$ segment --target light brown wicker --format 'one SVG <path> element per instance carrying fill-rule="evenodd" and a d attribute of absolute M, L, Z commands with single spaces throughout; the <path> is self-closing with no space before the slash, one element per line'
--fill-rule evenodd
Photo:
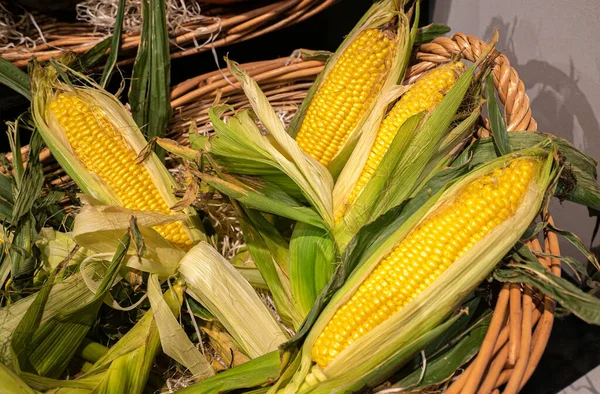
<path fill-rule="evenodd" d="M 259 36 L 305 20 L 333 4 L 339 0 L 297 0 L 257 1 L 243 1 L 236 4 L 206 4 L 202 9 L 205 16 L 217 17 L 211 23 L 201 22 L 183 23 L 180 28 L 170 33 L 171 49 L 171 58 L 177 58 L 206 51 Z M 25 45 L 21 45 L 11 48 L 0 49 L 0 56 L 20 67 L 25 67 L 30 59 L 35 56 L 40 60 L 47 60 L 57 56 L 66 51 L 80 53 L 88 50 L 103 39 L 106 35 L 97 33 L 92 25 L 80 22 L 76 23 L 61 22 L 37 14 L 36 19 L 45 41 L 32 48 Z M 140 39 L 140 35 L 123 34 L 121 49 L 120 64 L 127 64 L 133 62 Z M 212 41 L 205 45 L 194 45 L 195 42 L 202 43 L 208 40 Z"/>
<path fill-rule="evenodd" d="M 514 284 L 504 286 L 499 292 L 492 320 L 482 347 L 476 357 L 469 363 L 464 371 L 460 371 L 439 390 L 449 394 L 500 393 L 513 394 L 519 392 L 531 376 L 540 360 L 548 341 L 553 323 L 555 302 L 528 286 Z M 190 125 L 194 124 L 199 132 L 210 133 L 212 129 L 208 116 L 208 110 L 217 97 L 237 110 L 248 107 L 248 102 L 228 70 L 221 70 L 195 77 L 174 87 L 171 94 L 174 115 L 170 123 L 168 136 L 183 144 L 187 143 Z M 282 118 L 289 119 L 298 107 L 317 75 L 324 67 L 324 62 L 293 57 L 243 64 L 242 68 L 256 79 Z M 493 75 L 509 130 L 534 131 L 537 125 L 531 115 L 530 102 L 525 92 L 524 84 L 505 56 L 500 55 L 495 58 Z M 449 38 L 440 38 L 419 47 L 416 56 L 417 62 L 408 69 L 407 80 L 411 81 L 427 70 L 458 56 L 469 61 L 475 61 L 486 44 L 473 36 L 458 33 Z M 64 187 L 69 185 L 69 180 L 46 151 L 43 155 L 47 179 L 52 185 Z M 560 252 L 556 233 L 545 231 L 542 246 L 537 238 L 530 240 L 529 245 L 534 250 L 557 256 Z M 556 275 L 561 274 L 560 261 L 555 258 L 540 257 L 539 261 Z M 487 119 L 482 119 L 479 135 L 486 135 Z M 546 219 L 552 223 L 552 217 Z"/>

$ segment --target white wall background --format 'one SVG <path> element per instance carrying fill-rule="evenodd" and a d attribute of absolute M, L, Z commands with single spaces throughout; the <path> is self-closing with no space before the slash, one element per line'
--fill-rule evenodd
<path fill-rule="evenodd" d="M 449 24 L 453 32 L 461 31 L 489 41 L 496 27 L 501 35 L 497 48 L 503 52 L 517 70 L 525 84 L 531 101 L 533 117 L 537 120 L 539 130 L 556 134 L 572 142 L 581 150 L 595 159 L 600 158 L 600 0 L 436 0 L 432 9 L 433 22 Z M 562 204 L 554 203 L 552 210 L 557 226 L 576 232 L 588 246 L 595 221 L 589 217 L 586 208 L 566 202 Z M 563 243 L 563 251 L 573 256 L 577 255 L 572 247 Z"/>

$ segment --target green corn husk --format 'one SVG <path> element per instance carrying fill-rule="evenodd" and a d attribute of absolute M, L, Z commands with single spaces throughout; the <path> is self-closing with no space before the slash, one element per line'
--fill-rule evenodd
<path fill-rule="evenodd" d="M 130 235 L 126 234 L 121 239 L 119 247 L 116 251 L 92 299 L 87 303 L 73 309 L 60 311 L 43 324 L 41 322 L 55 278 L 56 274 L 52 273 L 42 289 L 37 295 L 15 328 L 11 340 L 11 356 L 13 369 L 19 373 L 29 373 L 56 378 L 62 374 L 89 330 L 96 321 L 96 316 L 104 300 L 117 277 L 130 243 Z"/>
<path fill-rule="evenodd" d="M 128 267 L 146 272 L 158 274 L 162 279 L 175 273 L 180 261 L 186 253 L 179 248 L 175 247 L 153 229 L 153 226 L 161 225 L 184 219 L 185 215 L 175 214 L 168 215 L 159 213 L 135 211 L 113 206 L 106 206 L 88 196 L 80 195 L 83 207 L 75 217 L 71 235 L 78 244 L 101 255 L 111 253 L 118 248 L 119 244 L 118 236 L 129 228 L 131 216 L 135 216 L 137 225 L 142 236 L 145 249 L 143 256 L 138 256 L 133 248 L 128 251 L 126 262 Z"/>
<path fill-rule="evenodd" d="M 87 258 L 94 254 L 85 248 L 80 247 L 73 253 L 77 244 L 70 235 L 47 227 L 41 229 L 35 244 L 40 251 L 45 270 L 50 271 L 55 269 L 68 258 L 68 265 L 78 265 Z"/>
<path fill-rule="evenodd" d="M 157 276 L 154 274 L 150 276 L 148 288 L 148 294 L 154 315 L 160 338 L 161 345 L 164 352 L 173 359 L 186 367 L 193 375 L 194 379 L 205 379 L 215 374 L 207 360 L 199 350 L 194 346 L 177 320 L 180 311 L 173 312 L 168 303 L 163 299 L 162 294 Z M 181 301 L 178 306 L 181 307 Z"/>
<path fill-rule="evenodd" d="M 401 366 L 428 341 L 423 338 L 431 338 L 447 323 L 442 323 L 477 285 L 488 276 L 494 267 L 515 244 L 538 213 L 547 194 L 547 190 L 557 174 L 553 149 L 533 148 L 496 159 L 457 179 L 451 186 L 447 184 L 425 201 L 416 199 L 407 217 L 402 215 L 396 220 L 392 217 L 382 220 L 387 226 L 369 226 L 364 230 L 382 233 L 369 235 L 370 243 L 352 251 L 358 254 L 359 262 L 357 267 L 343 285 L 335 293 L 306 336 L 301 352 L 301 364 L 295 371 L 294 377 L 283 390 L 287 393 L 303 392 L 324 393 L 335 387 L 340 390 L 375 385 L 389 377 L 389 373 Z M 420 295 L 391 317 L 355 341 L 323 369 L 313 364 L 311 354 L 313 344 L 337 309 L 344 304 L 379 262 L 414 228 L 425 218 L 461 190 L 464 185 L 518 157 L 532 157 L 538 160 L 537 172 L 518 211 L 511 217 L 488 234 L 457 260 Z M 366 360 L 364 354 L 370 354 Z"/>
<path fill-rule="evenodd" d="M 161 347 L 165 348 L 165 344 L 160 339 L 160 330 L 157 323 L 159 318 L 154 310 L 147 311 L 139 322 L 101 358 L 83 375 L 83 379 L 101 376 L 102 380 L 94 389 L 93 393 L 143 393 L 156 356 L 159 352 Z M 167 305 L 171 313 L 177 316 L 181 307 L 184 289 L 180 284 L 176 284 L 160 298 Z M 207 369 L 208 374 L 203 377 L 210 376 L 212 371 Z"/>
<path fill-rule="evenodd" d="M 261 211 L 304 223 L 324 231 L 331 227 L 333 221 L 331 195 L 333 180 L 327 169 L 301 151 L 294 140 L 285 131 L 283 125 L 258 85 L 239 69 L 235 63 L 230 62 L 230 68 L 249 98 L 254 113 L 269 134 L 263 135 L 249 111 L 240 112 L 225 123 L 218 117 L 224 113 L 223 107 L 214 108 L 209 112 L 217 135 L 204 147 L 217 163 L 222 164 L 223 158 L 236 163 L 234 168 L 224 166 L 229 173 L 221 173 L 217 166 L 217 176 L 199 174 L 201 179 L 222 193 L 239 202 L 245 211 Z M 253 229 L 247 227 L 243 230 L 250 235 L 255 230 L 261 237 L 252 237 L 251 252 L 274 297 L 276 305 L 283 319 L 294 327 L 298 327 L 309 307 L 297 303 L 295 299 L 293 278 L 300 278 L 292 272 L 289 252 L 280 253 L 289 247 L 281 243 L 281 237 L 274 231 L 270 231 L 258 213 L 254 217 Z M 231 174 L 243 174 L 248 168 L 257 169 L 261 179 Z M 264 246 L 276 255 L 274 261 L 269 261 Z M 256 165 L 251 167 L 239 166 L 242 161 Z M 327 282 L 326 277 L 318 283 Z"/>
<path fill-rule="evenodd" d="M 270 173 L 285 175 L 295 183 L 296 187 L 318 214 L 312 224 L 324 227 L 333 223 L 331 195 L 333 184 L 331 176 L 324 167 L 303 153 L 292 138 L 287 134 L 281 121 L 256 83 L 233 62 L 229 62 L 230 70 L 239 81 L 250 102 L 256 116 L 262 123 L 270 135 L 263 135 L 248 111 L 242 111 L 225 123 L 219 118 L 224 112 L 224 108 L 213 108 L 209 112 L 217 137 L 211 140 L 208 152 L 218 157 L 240 158 L 257 163 L 268 168 Z M 211 182 L 209 177 L 204 176 L 201 178 L 218 190 L 226 194 L 236 193 L 235 199 L 253 208 L 261 210 L 276 209 L 281 204 L 282 198 L 273 194 L 272 189 L 260 196 L 272 196 L 271 201 L 260 206 L 252 206 L 252 201 L 245 200 L 246 195 L 251 195 L 258 188 L 244 180 L 235 186 L 237 188 L 224 189 L 220 184 Z M 284 202 L 292 207 L 296 205 L 297 215 L 289 218 L 302 221 L 302 215 L 310 215 L 310 209 L 299 204 L 291 204 L 293 200 Z M 270 212 L 286 217 L 291 215 L 284 210 Z M 269 178 L 263 176 L 263 182 Z"/>
<path fill-rule="evenodd" d="M 279 352 L 274 351 L 252 360 L 246 363 L 217 375 L 204 381 L 189 386 L 177 392 L 181 394 L 209 394 L 227 392 L 238 389 L 245 389 L 244 393 L 249 389 L 267 384 L 273 381 L 279 377 L 280 367 L 280 357 Z"/>
<path fill-rule="evenodd" d="M 49 294 L 40 320 L 40 324 L 44 324 L 58 315 L 61 311 L 70 310 L 81 307 L 90 302 L 94 295 L 90 290 L 82 279 L 82 275 L 78 273 L 66 279 L 58 281 L 52 287 Z M 10 305 L 0 308 L 0 362 L 12 368 L 10 344 L 15 331 L 27 311 L 36 300 L 37 292 Z"/>
<path fill-rule="evenodd" d="M 2 211 L 6 212 L 3 225 L 10 229 L 12 237 L 11 242 L 7 249 L 7 254 L 0 268 L 0 283 L 4 284 L 10 274 L 11 280 L 11 286 L 18 289 L 26 285 L 26 278 L 35 270 L 34 243 L 37 233 L 38 220 L 44 220 L 40 215 L 39 203 L 44 201 L 41 196 L 44 175 L 39 156 L 42 146 L 42 141 L 38 133 L 34 131 L 30 139 L 30 150 L 26 164 L 22 161 L 20 137 L 22 121 L 20 119 L 14 122 L 7 122 L 8 129 L 7 134 L 13 157 L 18 157 L 14 163 L 14 174 L 9 177 L 2 176 Z M 5 169 L 10 175 L 12 170 L 5 164 Z"/>
<path fill-rule="evenodd" d="M 253 210 L 239 210 L 241 227 L 245 240 L 254 262 L 272 295 L 277 311 L 283 322 L 296 329 L 301 325 L 303 317 L 295 304 L 290 281 L 290 252 L 288 243 L 271 224 L 259 213 Z"/>
<path fill-rule="evenodd" d="M 294 139 L 301 126 L 309 106 L 319 89 L 342 54 L 361 32 L 367 29 L 389 29 L 394 32 L 395 46 L 389 72 L 384 78 L 381 91 L 384 92 L 402 81 L 416 34 L 417 29 L 416 24 L 419 18 L 419 1 L 411 10 L 410 15 L 414 11 L 415 25 L 411 32 L 410 16 L 404 13 L 404 8 L 407 1 L 403 0 L 380 0 L 373 5 L 355 26 L 335 52 L 329 59 L 324 69 L 319 75 L 295 115 L 287 131 Z M 375 103 L 375 99 L 352 131 L 350 131 L 346 142 L 330 165 L 334 169 L 343 165 L 361 132 L 362 127 Z"/>
<path fill-rule="evenodd" d="M 434 340 L 427 344 L 420 353 L 414 356 L 412 361 L 395 374 L 393 378 L 396 382 L 392 384 L 393 388 L 408 390 L 421 390 L 425 391 L 429 388 L 434 388 L 451 378 L 459 368 L 475 357 L 480 349 L 490 324 L 493 311 L 486 305 L 481 296 L 477 295 L 460 306 L 461 313 L 451 326 Z"/>
<path fill-rule="evenodd" d="M 158 321 L 162 313 L 156 314 L 150 309 L 122 338 L 89 367 L 83 375 L 73 380 L 61 380 L 51 379 L 29 374 L 24 374 L 24 378 L 31 387 L 53 393 L 67 394 L 80 393 L 98 393 L 115 394 L 124 393 L 141 394 L 145 389 L 155 358 L 160 351 L 161 345 L 165 347 L 164 340 L 161 344 Z M 184 287 L 176 283 L 160 298 L 175 317 L 179 314 L 183 297 Z M 207 374 L 196 377 L 205 378 L 212 375 L 212 370 L 206 369 Z M 179 342 L 172 338 L 170 342 Z M 204 363 L 208 366 L 205 359 Z"/>
<path fill-rule="evenodd" d="M 2 382 L 2 386 L 0 389 L 0 393 L 5 394 L 36 394 L 37 392 L 29 387 L 19 376 L 15 374 L 7 367 L 4 364 L 0 363 L 0 379 Z"/>
<path fill-rule="evenodd" d="M 251 357 L 255 357 L 277 348 L 288 337 L 266 308 L 254 290 L 238 270 L 226 260 L 209 244 L 202 242 L 185 254 L 181 249 L 174 248 L 151 227 L 179 219 L 180 215 L 168 215 L 144 212 L 136 214 L 146 251 L 142 257 L 130 253 L 126 261 L 128 267 L 150 273 L 163 279 L 179 271 L 185 278 L 189 285 L 188 292 L 206 307 L 227 329 L 241 348 Z M 117 246 L 115 235 L 128 225 L 128 220 L 135 212 L 121 208 L 103 206 L 89 198 L 83 198 L 85 206 L 76 217 L 73 234 L 77 242 L 85 247 L 99 252 L 111 250 Z M 198 363 L 187 353 L 191 351 L 186 344 L 173 349 L 172 355 L 186 366 L 186 359 L 193 365 Z M 246 324 L 250 319 L 256 319 L 254 324 Z M 177 343 L 183 344 L 183 337 L 178 334 L 180 339 Z M 172 319 L 166 323 L 174 327 Z"/>
<path fill-rule="evenodd" d="M 62 64 L 54 62 L 45 68 L 35 63 L 32 74 L 32 115 L 38 129 L 48 147 L 61 166 L 85 193 L 107 205 L 120 206 L 121 202 L 118 197 L 102 179 L 83 165 L 73 152 L 62 128 L 48 107 L 52 99 L 60 92 L 69 92 L 75 94 L 84 101 L 97 108 L 111 121 L 122 134 L 127 144 L 138 154 L 142 153 L 147 143 L 140 130 L 131 116 L 118 99 L 84 76 L 74 72 Z M 168 171 L 154 153 L 148 153 L 140 165 L 145 166 L 161 196 L 170 208 L 179 202 L 173 192 L 178 186 Z M 193 242 L 205 239 L 201 224 L 194 211 L 189 207 L 182 211 L 187 217 L 180 221 Z M 76 86 L 69 81 L 61 81 L 68 75 L 72 75 L 88 84 Z"/>
<path fill-rule="evenodd" d="M 306 317 L 312 307 L 317 296 L 322 290 L 330 279 L 338 263 L 338 253 L 334 239 L 329 231 L 303 223 L 296 223 L 290 242 L 290 278 L 293 297 L 296 308 L 302 317 Z"/>
<path fill-rule="evenodd" d="M 215 371 L 221 371 L 227 368 L 227 367 L 232 368 L 242 365 L 252 360 L 239 349 L 232 337 L 218 321 L 214 320 L 210 321 L 203 321 L 199 322 L 199 329 L 208 336 L 208 339 L 211 346 L 217 353 L 220 356 L 221 360 L 213 360 L 212 366 Z"/>
<path fill-rule="evenodd" d="M 248 282 L 253 288 L 261 290 L 268 290 L 269 288 L 259 269 L 253 266 L 234 265 L 236 269 Z"/>

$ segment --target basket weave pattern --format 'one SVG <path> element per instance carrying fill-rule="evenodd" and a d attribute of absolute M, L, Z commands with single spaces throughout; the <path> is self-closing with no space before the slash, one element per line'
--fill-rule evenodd
<path fill-rule="evenodd" d="M 213 131 L 208 116 L 208 111 L 218 94 L 221 102 L 227 103 L 235 110 L 249 108 L 249 102 L 241 90 L 240 85 L 226 68 L 199 76 L 188 80 L 174 87 L 171 94 L 171 103 L 174 114 L 169 125 L 169 137 L 181 143 L 186 144 L 188 140 L 188 129 L 193 123 L 197 128 L 198 132 L 205 133 Z M 294 56 L 287 58 L 243 64 L 241 68 L 257 81 L 273 106 L 283 119 L 291 118 L 302 101 L 317 76 L 324 69 L 324 62 L 315 60 L 304 60 L 299 57 Z"/>
<path fill-rule="evenodd" d="M 330 6 L 339 0 L 280 0 L 276 1 L 253 1 L 229 5 L 206 5 L 206 16 L 215 17 L 213 22 L 209 25 L 200 22 L 184 23 L 179 29 L 170 33 L 171 51 L 171 58 L 177 58 L 211 50 L 211 49 L 250 39 L 291 25 L 303 21 Z M 32 48 L 24 45 L 0 50 L 0 56 L 19 67 L 25 67 L 33 56 L 42 61 L 51 59 L 66 51 L 81 53 L 87 51 L 107 36 L 97 33 L 94 26 L 86 23 L 60 22 L 44 16 L 35 16 L 45 42 Z M 140 39 L 139 34 L 122 34 L 120 64 L 129 64 L 133 62 Z M 211 41 L 204 45 L 198 44 L 206 41 Z"/>

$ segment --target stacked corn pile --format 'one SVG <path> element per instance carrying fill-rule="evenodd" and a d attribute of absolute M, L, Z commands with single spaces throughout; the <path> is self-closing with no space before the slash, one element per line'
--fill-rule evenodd
<path fill-rule="evenodd" d="M 597 298 L 559 277 L 557 234 L 576 244 L 597 269 L 599 264 L 574 235 L 556 228 L 547 210 L 553 196 L 599 209 L 600 193 L 592 160 L 558 137 L 531 131 L 508 131 L 496 100 L 494 78 L 498 56 L 493 43 L 482 45 L 470 64 L 455 56 L 426 72 L 406 78 L 419 65 L 410 63 L 413 45 L 429 41 L 441 31 L 436 26 L 418 29 L 419 3 L 382 0 L 376 2 L 327 62 L 256 63 L 241 67 L 228 59 L 228 83 L 206 76 L 177 87 L 171 95 L 186 137 L 173 139 L 153 135 L 139 106 L 132 103 L 132 114 L 100 85 L 63 63 L 33 64 L 30 90 L 22 78 L 13 84 L 32 99 L 31 117 L 10 124 L 14 169 L 0 178 L 0 214 L 5 230 L 1 277 L 9 296 L 0 310 L 0 373 L 12 391 L 141 393 L 145 391 L 218 392 L 316 393 L 374 391 L 518 392 L 529 378 L 547 339 L 555 301 L 588 322 L 599 324 Z M 38 156 L 44 143 L 83 193 L 73 219 L 57 217 L 60 194 L 43 192 L 43 168 Z M 205 205 L 217 193 L 243 235 L 243 245 L 233 248 Z M 33 129 L 27 164 L 21 162 L 19 129 Z M 153 150 L 158 144 L 180 167 L 176 180 Z M 289 96 L 296 83 L 304 84 L 318 70 L 319 74 L 306 94 Z M 210 91 L 211 107 L 181 106 Z M 479 123 L 485 104 L 492 136 L 482 136 Z M 290 120 L 273 104 L 293 105 L 295 114 Z M 496 282 L 503 283 L 493 312 Z M 273 93 L 266 96 L 253 76 Z M 168 101 L 149 107 L 163 110 Z"/>

